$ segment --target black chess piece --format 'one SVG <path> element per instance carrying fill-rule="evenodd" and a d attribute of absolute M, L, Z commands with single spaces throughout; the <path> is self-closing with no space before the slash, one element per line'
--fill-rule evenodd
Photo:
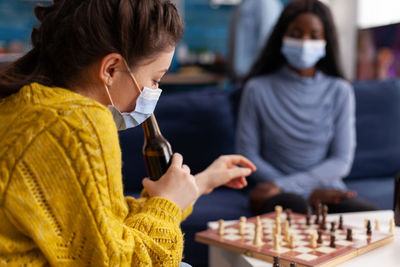
<path fill-rule="evenodd" d="M 335 226 L 336 228 L 336 224 L 333 220 L 331 223 L 331 227 L 330 232 L 335 232 L 336 231 Z"/>
<path fill-rule="evenodd" d="M 336 239 L 335 235 L 331 235 L 330 238 L 330 246 L 331 248 L 335 248 L 336 247 L 335 240 Z"/>
<path fill-rule="evenodd" d="M 311 217 L 311 210 L 308 206 L 307 208 L 306 221 L 306 225 L 309 226 L 311 225 L 311 221 L 310 223 Z"/>
<path fill-rule="evenodd" d="M 318 230 L 317 234 L 318 232 L 318 237 L 317 242 L 318 244 L 322 244 L 323 242 L 322 236 L 322 232 L 323 231 L 319 230 Z"/>
<path fill-rule="evenodd" d="M 343 217 L 344 216 L 340 215 L 339 220 L 339 224 L 338 229 L 343 230 L 344 229 L 343 224 Z"/>
<path fill-rule="evenodd" d="M 288 221 L 289 225 L 290 227 L 291 225 L 292 210 L 290 209 L 286 209 L 286 220 Z"/>
<path fill-rule="evenodd" d="M 315 221 L 314 223 L 318 225 L 320 224 L 320 216 L 322 209 L 322 204 L 319 202 L 317 205 L 316 212 L 316 216 Z"/>
<path fill-rule="evenodd" d="M 279 262 L 280 262 L 280 258 L 278 256 L 274 256 L 273 259 L 273 267 L 280 267 L 281 266 Z"/>
<path fill-rule="evenodd" d="M 353 240 L 352 235 L 352 229 L 350 228 L 347 229 L 347 233 L 346 240 L 348 241 L 352 241 Z"/>
<path fill-rule="evenodd" d="M 372 233 L 371 225 L 371 221 L 369 220 L 368 219 L 367 226 L 367 232 L 366 233 L 367 235 L 371 235 Z"/>
<path fill-rule="evenodd" d="M 290 267 L 296 267 L 297 264 L 295 262 L 291 262 L 290 265 Z"/>

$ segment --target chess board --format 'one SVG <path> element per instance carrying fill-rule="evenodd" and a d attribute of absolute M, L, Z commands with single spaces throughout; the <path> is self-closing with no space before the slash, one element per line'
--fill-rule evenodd
<path fill-rule="evenodd" d="M 256 217 L 247 219 L 245 227 L 245 233 L 242 237 L 239 233 L 239 223 L 234 224 L 224 227 L 224 233 L 221 237 L 218 233 L 218 229 L 210 229 L 196 234 L 196 241 L 209 245 L 211 245 L 248 256 L 271 262 L 273 262 L 273 256 L 280 256 L 280 263 L 284 266 L 290 266 L 290 262 L 296 262 L 298 267 L 310 267 L 314 266 L 325 267 L 334 266 L 362 254 L 393 241 L 394 237 L 393 234 L 377 231 L 373 229 L 371 235 L 367 235 L 365 228 L 350 227 L 345 225 L 343 230 L 336 229 L 334 233 L 330 232 L 330 222 L 332 221 L 327 220 L 327 229 L 322 234 L 323 243 L 314 248 L 310 248 L 310 233 L 315 232 L 319 229 L 319 225 L 313 224 L 315 218 L 311 218 L 311 226 L 306 226 L 306 216 L 294 213 L 291 216 L 291 223 L 290 232 L 296 236 L 295 248 L 290 248 L 289 244 L 282 239 L 281 246 L 279 252 L 274 250 L 272 234 L 275 223 L 275 213 L 270 213 L 260 216 L 263 228 L 263 245 L 257 248 L 253 245 Z M 353 233 L 353 241 L 347 241 L 346 236 L 347 228 L 351 228 Z M 332 233 L 336 238 L 336 248 L 330 247 L 330 237 Z M 286 214 L 281 214 L 282 230 L 283 228 L 283 223 L 286 219 Z"/>

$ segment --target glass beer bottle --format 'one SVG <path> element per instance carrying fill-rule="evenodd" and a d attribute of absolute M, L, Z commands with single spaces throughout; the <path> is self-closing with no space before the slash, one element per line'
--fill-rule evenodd
<path fill-rule="evenodd" d="M 145 138 L 143 148 L 143 154 L 146 167 L 149 178 L 153 180 L 157 180 L 165 173 L 169 166 L 172 156 L 172 151 L 170 143 L 163 137 L 160 131 L 154 114 L 142 123 Z"/>

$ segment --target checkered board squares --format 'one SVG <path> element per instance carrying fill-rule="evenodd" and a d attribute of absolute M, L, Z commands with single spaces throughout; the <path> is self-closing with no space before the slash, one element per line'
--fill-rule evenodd
<path fill-rule="evenodd" d="M 348 226 L 344 226 L 344 230 L 336 230 L 334 234 L 336 238 L 336 248 L 330 248 L 330 235 L 332 234 L 329 229 L 323 232 L 323 243 L 314 248 L 310 248 L 310 233 L 318 230 L 319 226 L 314 224 L 309 226 L 305 225 L 306 221 L 305 216 L 298 214 L 293 214 L 291 220 L 290 232 L 295 236 L 295 243 L 296 247 L 292 249 L 282 236 L 281 241 L 281 246 L 278 252 L 274 250 L 273 237 L 273 229 L 275 226 L 275 213 L 270 213 L 260 216 L 263 229 L 262 246 L 257 247 L 253 246 L 256 218 L 249 218 L 246 223 L 244 236 L 239 235 L 239 223 L 225 227 L 223 236 L 218 236 L 218 230 L 207 230 L 196 234 L 196 241 L 219 247 L 271 262 L 273 256 L 279 256 L 284 266 L 289 266 L 290 262 L 296 262 L 298 267 L 327 266 L 334 266 L 344 261 L 390 242 L 393 240 L 393 234 L 374 231 L 371 236 L 366 235 L 366 229 L 351 227 L 353 232 L 353 241 L 346 241 L 346 233 Z M 281 218 L 282 223 L 281 228 L 283 233 L 283 226 L 286 216 L 282 213 Z M 311 223 L 315 220 L 312 218 Z"/>

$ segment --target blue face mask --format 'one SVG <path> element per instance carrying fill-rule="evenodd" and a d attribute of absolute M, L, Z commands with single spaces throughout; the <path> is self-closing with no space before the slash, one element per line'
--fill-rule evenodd
<path fill-rule="evenodd" d="M 134 111 L 129 113 L 121 113 L 118 109 L 114 104 L 108 106 L 108 109 L 111 111 L 113 118 L 118 130 L 123 130 L 135 127 L 139 125 L 144 121 L 149 118 L 154 111 L 162 91 L 161 89 L 152 89 L 145 87 L 139 96 L 136 102 L 136 106 Z M 109 95 L 110 99 L 111 101 L 111 97 Z"/>
<path fill-rule="evenodd" d="M 326 40 L 304 40 L 294 38 L 284 37 L 282 46 L 281 51 L 284 56 L 290 65 L 295 68 L 300 70 L 309 68 L 315 66 L 319 60 L 325 57 L 326 53 Z"/>
<path fill-rule="evenodd" d="M 113 118 L 118 130 L 124 130 L 130 128 L 136 127 L 142 123 L 151 116 L 154 111 L 162 91 L 161 89 L 151 89 L 146 87 L 141 91 L 136 80 L 133 75 L 126 63 L 125 64 L 129 73 L 135 85 L 140 92 L 140 94 L 136 102 L 136 106 L 134 111 L 129 113 L 121 113 L 117 107 L 114 104 L 111 97 L 108 86 L 104 85 L 109 98 L 112 105 L 109 105 L 108 108 L 112 114 Z"/>

